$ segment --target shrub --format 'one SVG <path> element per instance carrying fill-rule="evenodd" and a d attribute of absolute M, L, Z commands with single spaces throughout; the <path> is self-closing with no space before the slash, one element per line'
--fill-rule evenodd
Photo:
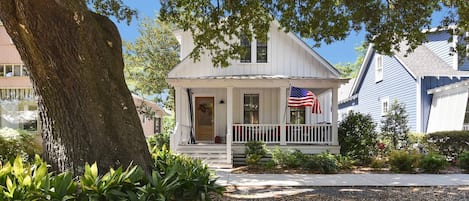
<path fill-rule="evenodd" d="M 465 151 L 469 151 L 469 131 L 441 131 L 443 132 L 438 132 L 427 134 L 425 137 L 426 144 L 427 142 L 430 148 L 431 147 L 437 152 L 445 156 L 449 160 L 453 160 L 457 158 L 459 154 Z"/>
<path fill-rule="evenodd" d="M 246 149 L 245 147 L 246 163 L 249 165 L 258 165 L 260 160 L 267 154 L 267 150 L 266 150 L 264 142 L 258 141 L 249 141 L 249 142 L 245 144 Z"/>
<path fill-rule="evenodd" d="M 0 129 L 0 161 L 4 162 L 8 160 L 13 159 L 19 155 L 23 160 L 28 161 L 33 161 L 35 154 L 39 154 L 41 151 L 40 145 L 36 144 L 34 139 L 36 135 L 34 135 L 22 130 L 16 130 L 9 128 L 5 127 L 5 128 Z"/>
<path fill-rule="evenodd" d="M 272 152 L 272 160 L 277 164 L 282 167 L 292 168 L 296 168 L 301 167 L 307 157 L 305 154 L 304 154 L 299 150 L 283 150 L 277 147 Z"/>
<path fill-rule="evenodd" d="M 391 142 L 394 148 L 406 148 L 408 145 L 408 140 L 409 128 L 407 124 L 408 122 L 407 118 L 408 116 L 405 109 L 405 105 L 397 102 L 396 99 L 390 106 L 389 111 L 385 114 L 384 119 L 380 122 L 382 123 L 381 130 L 384 137 L 388 138 Z M 401 147 L 397 146 L 401 145 Z"/>
<path fill-rule="evenodd" d="M 321 173 L 324 174 L 328 174 L 337 173 L 339 169 L 339 165 L 337 160 L 335 156 L 329 153 L 325 152 L 324 153 L 316 155 L 313 156 L 309 158 L 305 164 L 307 166 L 306 168 L 313 170 L 317 170 Z"/>
<path fill-rule="evenodd" d="M 286 167 L 286 161 L 288 160 L 289 154 L 287 151 L 284 151 L 278 147 L 276 147 L 272 152 L 272 160 L 278 165 L 282 167 Z"/>
<path fill-rule="evenodd" d="M 394 150 L 396 151 L 392 151 L 389 157 L 389 161 L 391 168 L 392 171 L 397 172 L 412 172 L 414 168 L 416 168 L 418 164 L 419 155 L 414 153 L 410 153 L 404 150 Z"/>
<path fill-rule="evenodd" d="M 155 134 L 147 138 L 147 142 L 150 150 L 155 147 L 156 147 L 159 149 L 160 149 L 164 146 L 169 147 L 170 141 L 170 137 L 169 133 L 164 132 L 164 133 L 159 134 Z"/>
<path fill-rule="evenodd" d="M 457 158 L 458 163 L 457 163 L 460 168 L 465 170 L 468 171 L 469 171 L 469 152 L 467 151 L 464 152 L 460 154 L 459 155 L 458 160 Z"/>
<path fill-rule="evenodd" d="M 360 113 L 356 113 L 352 111 L 339 123 L 338 133 L 339 143 L 341 147 L 340 151 L 341 155 L 348 156 L 359 163 L 364 164 L 369 163 L 373 155 L 376 151 L 377 139 L 377 134 L 375 130 L 375 124 L 372 119 L 370 115 L 365 115 Z"/>
<path fill-rule="evenodd" d="M 352 169 L 354 165 L 355 161 L 350 158 L 351 157 L 338 155 L 336 156 L 337 162 L 339 169 L 346 170 Z"/>
<path fill-rule="evenodd" d="M 385 168 L 386 166 L 386 161 L 385 159 L 376 157 L 376 158 L 373 159 L 370 165 L 370 167 L 376 169 Z"/>
<path fill-rule="evenodd" d="M 445 168 L 447 165 L 447 161 L 445 157 L 439 154 L 431 153 L 426 155 L 425 155 L 421 158 L 419 163 L 420 167 L 425 171 L 423 172 L 433 173 L 437 173 L 441 170 Z"/>

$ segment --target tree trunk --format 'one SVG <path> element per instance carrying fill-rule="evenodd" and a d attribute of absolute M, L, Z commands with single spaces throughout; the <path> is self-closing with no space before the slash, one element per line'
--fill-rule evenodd
<path fill-rule="evenodd" d="M 51 165 L 54 170 L 60 171 L 71 170 L 75 175 L 82 174 L 85 162 L 97 162 L 101 173 L 113 167 L 122 165 L 126 166 L 130 163 L 141 165 L 144 170 L 148 172 L 152 165 L 151 157 L 148 150 L 141 125 L 130 93 L 124 79 L 121 41 L 120 36 L 114 24 L 106 17 L 90 12 L 84 0 L 0 0 L 0 17 L 8 33 L 11 37 L 28 69 L 38 98 L 42 129 L 44 152 L 43 158 Z"/>

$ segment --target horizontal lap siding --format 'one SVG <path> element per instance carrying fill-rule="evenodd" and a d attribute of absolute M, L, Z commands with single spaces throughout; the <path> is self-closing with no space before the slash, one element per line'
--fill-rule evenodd
<path fill-rule="evenodd" d="M 447 42 L 450 36 L 448 33 L 443 31 L 444 32 L 439 32 L 431 33 L 427 36 L 428 40 L 428 42 L 423 44 L 428 48 L 444 61 L 446 63 L 450 66 L 454 65 L 453 64 L 453 56 L 449 55 L 450 51 L 450 47 L 452 47 L 452 44 Z"/>
<path fill-rule="evenodd" d="M 370 65 L 366 73 L 358 94 L 359 103 L 357 108 L 359 112 L 366 114 L 370 114 L 375 122 L 378 123 L 377 130 L 380 130 L 381 120 L 382 120 L 381 111 L 381 99 L 387 97 L 388 97 L 391 104 L 395 100 L 404 104 L 408 115 L 408 125 L 411 130 L 416 130 L 416 82 L 412 76 L 407 71 L 394 57 L 383 56 L 383 80 L 377 83 L 375 81 L 375 53 L 369 65 Z"/>

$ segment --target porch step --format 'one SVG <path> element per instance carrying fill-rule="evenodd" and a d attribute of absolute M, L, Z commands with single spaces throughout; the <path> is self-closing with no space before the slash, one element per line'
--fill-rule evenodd
<path fill-rule="evenodd" d="M 203 163 L 207 164 L 211 168 L 220 169 L 228 168 L 232 168 L 232 164 L 227 162 L 226 145 L 213 145 L 188 145 L 178 146 L 177 152 L 188 156 L 195 159 L 200 159 Z"/>

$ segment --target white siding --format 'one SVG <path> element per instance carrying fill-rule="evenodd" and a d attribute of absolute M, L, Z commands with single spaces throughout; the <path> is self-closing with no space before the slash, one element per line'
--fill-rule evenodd
<path fill-rule="evenodd" d="M 268 63 L 250 63 L 248 64 L 237 61 L 231 61 L 231 66 L 224 68 L 214 68 L 209 56 L 206 54 L 201 56 L 201 61 L 194 63 L 192 59 L 188 58 L 184 60 L 170 72 L 169 77 L 193 77 L 210 76 L 233 75 L 273 75 L 296 76 L 307 77 L 330 78 L 337 77 L 330 72 L 324 64 L 320 62 L 315 58 L 295 40 L 276 27 L 272 26 L 269 33 L 268 50 Z M 182 58 L 189 54 L 193 47 L 191 35 L 187 33 L 177 33 L 182 35 Z"/>
<path fill-rule="evenodd" d="M 461 130 L 463 126 L 465 112 L 466 108 L 466 104 L 468 99 L 468 88 L 464 87 L 454 89 L 440 92 L 434 94 L 430 113 L 429 122 L 427 132 L 429 133 L 438 131 L 453 130 Z"/>

